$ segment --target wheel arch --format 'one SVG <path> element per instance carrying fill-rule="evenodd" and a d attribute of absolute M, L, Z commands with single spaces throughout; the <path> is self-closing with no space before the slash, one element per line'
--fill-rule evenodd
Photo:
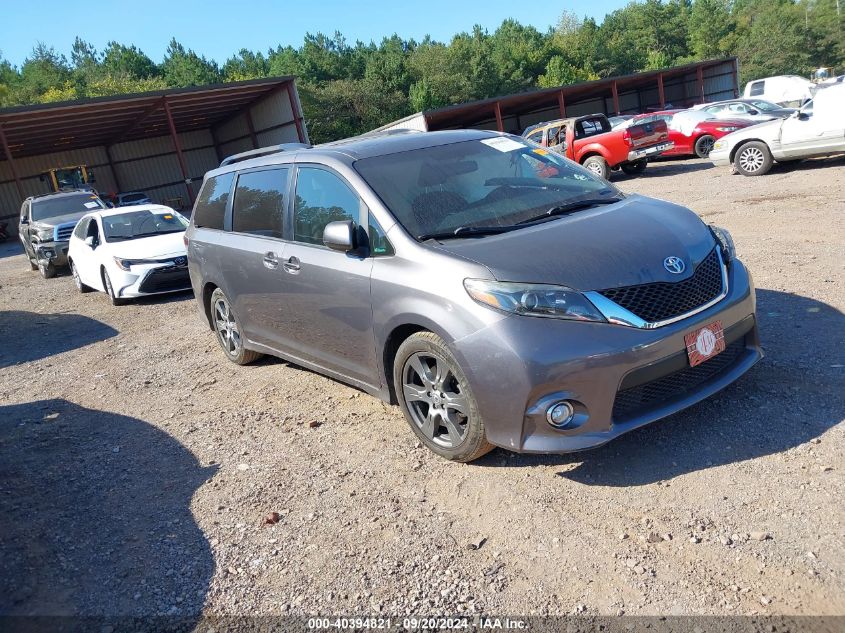
<path fill-rule="evenodd" d="M 212 318 L 210 300 L 213 292 L 220 287 L 213 282 L 207 282 L 202 286 L 201 302 L 203 314 L 204 314 L 209 327 L 213 332 L 214 328 Z"/>

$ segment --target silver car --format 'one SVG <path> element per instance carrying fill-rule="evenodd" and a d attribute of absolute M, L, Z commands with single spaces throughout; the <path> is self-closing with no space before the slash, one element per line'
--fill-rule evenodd
<path fill-rule="evenodd" d="M 760 359 L 753 284 L 726 231 L 705 225 L 692 211 L 670 203 L 624 193 L 577 165 L 522 138 L 482 130 L 376 135 L 318 147 L 282 146 L 256 157 L 233 157 L 206 176 L 187 231 L 189 269 L 200 312 L 231 362 L 247 364 L 262 354 L 277 355 L 399 405 L 415 435 L 435 453 L 455 461 L 475 460 L 495 446 L 522 452 L 568 452 L 592 447 L 692 405 L 732 383 Z"/>

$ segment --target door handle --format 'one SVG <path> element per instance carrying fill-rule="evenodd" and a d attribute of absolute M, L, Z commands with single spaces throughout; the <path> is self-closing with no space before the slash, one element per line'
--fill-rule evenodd
<path fill-rule="evenodd" d="M 276 269 L 279 264 L 276 254 L 272 252 L 266 252 L 263 257 L 263 262 L 264 266 L 270 269 Z"/>
<path fill-rule="evenodd" d="M 295 256 L 291 256 L 283 265 L 286 272 L 293 274 L 298 274 L 301 268 L 300 264 L 300 260 Z"/>

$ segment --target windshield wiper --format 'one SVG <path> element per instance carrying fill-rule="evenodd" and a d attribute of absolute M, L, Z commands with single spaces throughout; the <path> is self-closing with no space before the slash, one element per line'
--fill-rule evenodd
<path fill-rule="evenodd" d="M 460 226 L 452 231 L 424 234 L 417 236 L 417 240 L 424 241 L 430 239 L 440 240 L 445 239 L 458 239 L 464 236 L 480 236 L 497 234 L 509 231 L 519 227 L 515 225 L 505 225 L 503 226 Z"/>
<path fill-rule="evenodd" d="M 554 216 L 563 215 L 605 204 L 613 204 L 618 202 L 622 199 L 616 196 L 612 198 L 593 198 L 575 201 L 554 206 L 549 209 L 541 215 L 519 221 L 517 224 L 528 224 L 544 220 Z"/>

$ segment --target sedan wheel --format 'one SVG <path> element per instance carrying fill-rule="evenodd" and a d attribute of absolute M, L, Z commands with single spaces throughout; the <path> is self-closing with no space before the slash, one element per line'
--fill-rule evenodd
<path fill-rule="evenodd" d="M 89 286 L 85 285 L 82 281 L 77 268 L 74 262 L 70 262 L 70 266 L 75 286 L 80 293 L 86 293 L 92 290 Z"/>
<path fill-rule="evenodd" d="M 746 144 L 739 148 L 734 159 L 734 164 L 737 170 L 744 175 L 749 176 L 755 176 L 762 175 L 768 172 L 772 166 L 773 160 L 767 146 L 763 142 L 754 141 Z"/>
<path fill-rule="evenodd" d="M 703 135 L 696 140 L 694 148 L 696 155 L 700 158 L 707 158 L 712 150 L 715 143 L 715 137 L 708 135 Z"/>
<path fill-rule="evenodd" d="M 429 449 L 447 459 L 464 462 L 474 460 L 493 448 L 486 440 L 483 423 L 467 380 L 456 360 L 443 340 L 432 332 L 419 332 L 406 339 L 398 349 L 394 363 L 394 383 L 399 401 L 408 422 L 414 432 Z"/>
<path fill-rule="evenodd" d="M 103 285 L 104 285 L 107 295 L 112 305 L 116 306 L 125 305 L 125 299 L 122 299 L 116 296 L 115 292 L 108 274 L 105 270 L 102 270 Z"/>

